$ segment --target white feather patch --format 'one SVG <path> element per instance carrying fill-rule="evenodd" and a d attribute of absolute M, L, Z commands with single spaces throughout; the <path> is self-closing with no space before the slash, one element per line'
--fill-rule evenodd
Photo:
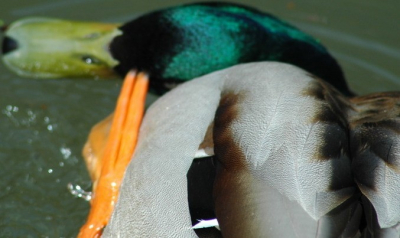
<path fill-rule="evenodd" d="M 191 228 L 195 229 L 198 229 L 214 227 L 218 229 L 219 231 L 219 224 L 217 219 L 215 218 L 216 219 L 204 220 L 197 220 L 200 222 L 198 223 Z"/>
<path fill-rule="evenodd" d="M 195 159 L 196 159 L 212 156 L 214 155 L 214 148 L 212 147 L 206 147 L 202 148 L 199 148 L 196 152 L 194 158 Z"/>

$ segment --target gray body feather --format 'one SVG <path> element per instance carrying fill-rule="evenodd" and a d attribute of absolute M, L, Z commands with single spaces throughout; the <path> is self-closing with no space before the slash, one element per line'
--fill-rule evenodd
<path fill-rule="evenodd" d="M 269 62 L 244 64 L 210 74 L 181 85 L 158 100 L 150 107 L 144 118 L 136 151 L 126 172 L 121 188 L 120 195 L 111 220 L 104 232 L 104 237 L 198 237 L 193 230 L 189 211 L 186 174 L 196 154 L 206 135 L 207 129 L 212 129 L 215 155 L 218 169 L 213 191 L 215 211 L 223 237 L 353 237 L 361 235 L 358 231 L 362 214 L 361 198 L 372 203 L 366 209 L 367 227 L 362 235 L 366 237 L 400 237 L 396 226 L 399 222 L 400 207 L 399 198 L 394 195 L 400 183 L 396 167 L 397 149 L 391 152 L 391 161 L 390 182 L 374 184 L 373 188 L 360 186 L 379 162 L 369 164 L 362 161 L 370 159 L 359 152 L 353 162 L 353 155 L 362 143 L 350 141 L 366 131 L 357 126 L 366 126 L 358 121 L 360 112 L 366 111 L 357 100 L 349 101 L 328 85 L 299 68 L 285 64 Z M 386 236 L 374 236 L 373 232 L 390 233 Z M 360 165 L 365 172 L 354 172 Z M 378 219 L 370 223 L 374 217 Z"/>

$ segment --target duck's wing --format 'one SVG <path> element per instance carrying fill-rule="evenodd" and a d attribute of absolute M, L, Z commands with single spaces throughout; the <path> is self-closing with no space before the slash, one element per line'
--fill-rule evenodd
<path fill-rule="evenodd" d="M 363 203 L 366 211 L 367 229 L 365 233 L 373 237 L 400 237 L 400 198 L 399 194 L 400 188 L 400 101 L 400 92 L 388 92 L 386 93 L 380 93 L 354 98 L 351 100 L 357 112 L 350 116 L 350 131 L 351 151 L 353 158 L 352 168 L 356 182 L 363 194 Z"/>
<path fill-rule="evenodd" d="M 214 187 L 215 209 L 223 237 L 350 237 L 357 232 L 362 209 L 357 200 L 356 189 L 352 179 L 348 145 L 348 136 L 345 115 L 348 106 L 346 101 L 339 98 L 335 91 L 320 81 L 316 80 L 309 74 L 292 66 L 275 63 L 238 66 L 230 70 L 224 85 L 221 98 L 215 118 L 214 138 L 216 158 L 220 162 Z"/>
<path fill-rule="evenodd" d="M 279 63 L 254 63 L 234 67 L 227 70 L 220 71 L 185 84 L 161 98 L 149 109 L 144 119 L 136 152 L 124 178 L 119 199 L 111 220 L 104 233 L 104 237 L 197 237 L 193 231 L 189 212 L 186 176 L 195 154 L 206 133 L 208 127 L 215 117 L 214 140 L 219 169 L 214 189 L 215 208 L 223 236 L 228 237 L 323 237 L 351 236 L 356 232 L 361 211 L 358 204 L 350 170 L 350 161 L 348 157 L 347 136 L 337 105 L 343 105 L 329 92 L 322 92 L 325 86 L 311 77 L 306 72 L 295 67 Z"/>
<path fill-rule="evenodd" d="M 192 227 L 188 203 L 187 180 L 186 175 L 198 149 L 205 136 L 208 127 L 213 120 L 220 95 L 220 78 L 215 75 L 183 85 L 154 103 L 147 111 L 140 131 L 139 140 L 133 159 L 126 172 L 121 188 L 121 193 L 113 215 L 104 233 L 104 237 L 197 237 Z"/>

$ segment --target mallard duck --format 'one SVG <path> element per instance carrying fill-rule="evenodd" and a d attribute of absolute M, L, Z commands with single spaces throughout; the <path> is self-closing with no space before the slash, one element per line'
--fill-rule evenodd
<path fill-rule="evenodd" d="M 199 3 L 170 8 L 147 14 L 127 24 L 105 24 L 74 22 L 53 19 L 37 18 L 24 19 L 11 25 L 6 32 L 2 47 L 4 63 L 20 75 L 47 78 L 54 77 L 73 76 L 82 77 L 91 76 L 108 77 L 115 73 L 123 75 L 133 68 L 146 72 L 150 77 L 150 86 L 153 91 L 163 93 L 178 84 L 198 76 L 242 62 L 274 60 L 295 64 L 327 80 L 346 95 L 352 95 L 346 84 L 341 69 L 324 47 L 311 37 L 268 14 L 240 5 L 225 3 Z M 103 150 L 106 136 L 101 131 L 111 123 L 111 118 L 92 130 L 91 137 L 104 142 L 99 146 L 86 146 L 84 154 L 96 188 L 106 163 L 101 160 L 103 152 L 94 152 L 95 148 Z M 101 209 L 94 209 L 90 216 L 100 221 L 97 227 L 89 217 L 86 227 L 99 232 L 107 222 L 103 220 L 108 214 L 100 204 Z M 103 192 L 97 192 L 97 199 L 101 193 L 113 204 L 116 199 L 116 193 Z M 122 178 L 123 170 L 116 170 L 111 184 L 119 184 L 118 178 Z M 129 162 L 115 159 L 111 161 L 119 161 L 121 167 Z M 100 210 L 103 216 L 102 220 L 97 215 Z M 91 204 L 99 204 L 95 197 Z"/>
<path fill-rule="evenodd" d="M 268 14 L 246 6 L 236 4 L 207 2 L 177 6 L 152 12 L 124 24 L 107 24 L 69 21 L 57 19 L 41 18 L 26 18 L 11 24 L 5 32 L 2 46 L 3 60 L 8 67 L 18 74 L 24 76 L 43 78 L 70 77 L 109 77 L 116 73 L 123 77 L 131 69 L 147 72 L 150 76 L 150 89 L 161 94 L 177 84 L 211 72 L 241 63 L 259 61 L 280 61 L 296 65 L 324 79 L 347 95 L 352 95 L 344 79 L 342 71 L 336 61 L 319 42 L 290 25 Z"/>
<path fill-rule="evenodd" d="M 187 194 L 192 185 L 188 174 L 195 159 L 200 153 L 214 157 L 208 170 L 217 175 L 212 180 L 211 190 L 195 199 L 213 197 L 210 204 L 204 205 L 213 207 L 221 231 L 222 237 L 356 237 L 399 237 L 400 199 L 397 193 L 400 184 L 398 147 L 399 105 L 400 93 L 382 93 L 348 99 L 331 86 L 310 73 L 291 65 L 275 62 L 263 62 L 239 65 L 201 77 L 180 86 L 160 98 L 147 110 L 141 126 L 137 146 L 122 183 L 120 195 L 111 219 L 104 232 L 104 237 L 197 237 L 196 231 L 192 229 L 191 196 Z M 205 153 L 203 149 L 211 145 L 212 149 Z M 200 177 L 208 177 L 206 173 L 196 173 Z M 361 220 L 367 221 L 365 230 Z"/>

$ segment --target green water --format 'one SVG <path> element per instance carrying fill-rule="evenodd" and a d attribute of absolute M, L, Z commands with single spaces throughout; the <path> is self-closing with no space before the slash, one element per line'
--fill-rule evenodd
<path fill-rule="evenodd" d="M 66 187 L 69 182 L 80 185 L 86 189 L 90 189 L 90 182 L 81 155 L 81 149 L 91 126 L 112 111 L 120 86 L 120 81 L 115 79 L 106 81 L 69 79 L 57 80 L 35 80 L 16 77 L 0 63 L 0 237 L 74 237 L 85 220 L 89 206 L 87 202 L 70 195 Z M 258 1 L 244 1 L 290 22 L 319 39 L 338 59 L 344 70 L 351 88 L 356 92 L 361 94 L 375 91 L 400 90 L 400 13 L 400 2 L 396 0 L 377 1 L 373 0 L 349 0 L 325 1 L 318 0 L 284 1 L 280 0 Z M 2 0 L 0 4 L 0 18 L 7 23 L 26 16 L 46 16 L 82 20 L 114 22 L 123 22 L 147 11 L 184 2 L 185 1 L 161 1 L 149 0 L 145 1 L 77 0 L 29 0 L 19 1 Z"/>

